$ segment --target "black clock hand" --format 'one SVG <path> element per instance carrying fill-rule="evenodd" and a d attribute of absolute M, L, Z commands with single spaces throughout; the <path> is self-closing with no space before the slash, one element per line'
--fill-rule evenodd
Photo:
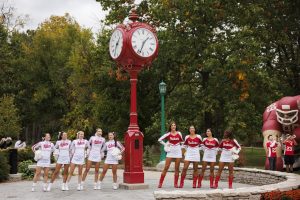
<path fill-rule="evenodd" d="M 141 53 L 142 50 L 145 43 L 149 38 L 149 37 L 145 40 L 144 40 L 140 49 L 138 52 Z"/>
<path fill-rule="evenodd" d="M 119 36 L 117 43 L 116 41 L 115 53 L 114 51 L 114 56 L 116 56 L 117 46 L 118 48 L 120 38 Z"/>

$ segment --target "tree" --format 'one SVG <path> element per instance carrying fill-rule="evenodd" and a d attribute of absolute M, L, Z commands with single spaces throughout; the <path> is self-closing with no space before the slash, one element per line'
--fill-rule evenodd
<path fill-rule="evenodd" d="M 0 98 L 0 138 L 5 137 L 11 137 L 15 139 L 17 139 L 19 134 L 21 130 L 20 119 L 18 110 L 15 105 L 14 102 L 14 97 L 5 95 Z"/>

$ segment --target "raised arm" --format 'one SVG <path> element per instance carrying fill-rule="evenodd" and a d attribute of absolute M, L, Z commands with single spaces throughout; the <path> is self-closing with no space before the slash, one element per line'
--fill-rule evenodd
<path fill-rule="evenodd" d="M 167 144 L 163 141 L 169 136 L 170 133 L 167 133 L 165 134 L 158 139 L 158 142 L 162 144 L 162 145 L 166 145 Z"/>

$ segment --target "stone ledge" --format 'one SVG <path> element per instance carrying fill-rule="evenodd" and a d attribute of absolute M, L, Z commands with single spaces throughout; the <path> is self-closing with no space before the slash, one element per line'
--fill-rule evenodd
<path fill-rule="evenodd" d="M 242 168 L 235 168 L 235 172 L 237 170 L 243 172 L 251 172 L 253 175 L 258 174 L 262 174 L 266 176 L 262 178 L 264 185 L 260 186 L 247 187 L 232 189 L 223 189 L 209 190 L 187 191 L 183 190 L 167 191 L 162 190 L 154 191 L 154 195 L 155 199 L 160 200 L 165 200 L 170 199 L 174 200 L 192 199 L 198 200 L 203 199 L 260 199 L 261 194 L 268 192 L 275 191 L 287 191 L 300 188 L 300 175 L 274 171 L 270 171 L 258 169 Z M 270 180 L 265 177 L 269 177 L 277 180 L 277 183 L 269 184 Z"/>

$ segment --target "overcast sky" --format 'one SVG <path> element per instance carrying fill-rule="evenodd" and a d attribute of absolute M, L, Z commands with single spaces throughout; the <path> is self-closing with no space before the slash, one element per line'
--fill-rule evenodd
<path fill-rule="evenodd" d="M 102 11 L 100 3 L 96 2 L 96 0 L 0 0 L 1 6 L 3 2 L 8 5 L 12 5 L 15 9 L 15 16 L 25 15 L 29 14 L 29 20 L 24 28 L 27 29 L 36 29 L 39 24 L 47 19 L 52 15 L 63 15 L 68 12 L 72 17 L 74 17 L 79 24 L 87 28 L 92 28 L 93 32 L 97 32 L 100 27 L 100 20 L 105 18 L 105 13 L 106 12 Z M 136 3 L 141 1 L 137 0 Z"/>

